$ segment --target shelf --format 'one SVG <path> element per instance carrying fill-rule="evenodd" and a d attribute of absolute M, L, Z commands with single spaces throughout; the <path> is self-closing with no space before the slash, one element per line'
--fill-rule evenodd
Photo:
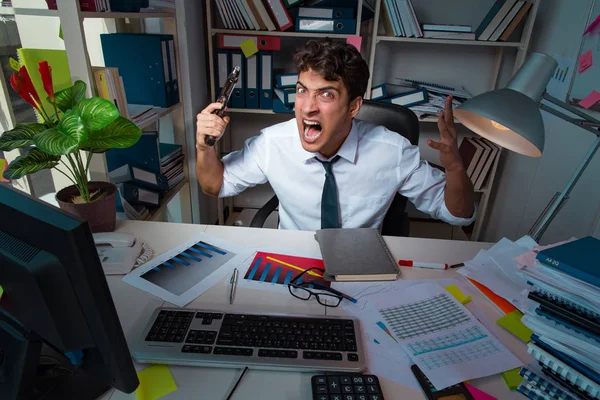
<path fill-rule="evenodd" d="M 143 129 L 149 126 L 157 121 L 161 118 L 173 112 L 178 109 L 181 105 L 181 103 L 178 103 L 173 105 L 168 108 L 154 108 L 157 112 L 157 114 L 151 118 L 140 123 L 136 123 L 137 126 L 141 129 Z"/>
<path fill-rule="evenodd" d="M 138 12 L 96 12 L 82 11 L 80 15 L 84 18 L 127 18 L 131 19 L 152 18 L 166 18 L 175 17 L 175 11 L 160 11 Z M 26 8 L 0 7 L 0 15 L 15 15 L 38 16 L 42 16 L 59 17 L 58 10 Z"/>
<path fill-rule="evenodd" d="M 276 113 L 274 112 L 270 109 L 247 109 L 231 108 L 227 108 L 226 112 L 237 113 L 259 114 L 285 114 L 283 113 Z"/>
<path fill-rule="evenodd" d="M 316 33 L 304 32 L 269 31 L 243 30 L 221 29 L 211 29 L 212 36 L 217 33 L 227 34 L 250 35 L 272 36 L 289 37 L 317 38 L 326 38 L 324 37 L 345 39 L 350 35 L 346 34 Z"/>
<path fill-rule="evenodd" d="M 467 40 L 438 39 L 413 38 L 403 37 L 381 36 L 377 36 L 377 42 L 383 41 L 396 42 L 403 42 L 427 44 L 442 44 L 461 45 L 476 46 L 499 47 L 509 47 L 516 48 L 524 46 L 519 42 L 493 42 L 489 41 Z"/>
<path fill-rule="evenodd" d="M 39 16 L 47 16 L 58 17 L 58 11 L 56 10 L 28 8 L 0 7 L 0 15 L 16 15 Z"/>
<path fill-rule="evenodd" d="M 159 207 L 153 208 L 148 208 L 150 216 L 149 216 L 148 220 L 154 221 L 161 216 L 162 212 L 167 206 L 170 201 L 181 191 L 183 187 L 189 183 L 189 180 L 186 176 L 183 180 L 172 189 L 166 193 L 162 199 L 161 199 Z"/>

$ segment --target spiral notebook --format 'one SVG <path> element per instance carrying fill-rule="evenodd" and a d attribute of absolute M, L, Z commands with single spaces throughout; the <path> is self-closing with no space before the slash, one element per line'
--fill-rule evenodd
<path fill-rule="evenodd" d="M 320 247 L 326 271 L 324 275 L 325 279 L 339 281 L 362 281 L 395 280 L 401 272 L 378 230 L 371 228 L 353 228 L 351 229 L 326 229 L 317 231 L 315 237 Z"/>

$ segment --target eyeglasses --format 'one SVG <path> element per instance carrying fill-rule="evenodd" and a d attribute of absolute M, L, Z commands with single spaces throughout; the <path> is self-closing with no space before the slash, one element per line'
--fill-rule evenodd
<path fill-rule="evenodd" d="M 312 277 L 321 278 L 325 271 L 321 268 L 313 267 L 308 269 L 307 269 L 295 277 L 288 283 L 288 287 L 290 294 L 299 299 L 304 300 L 309 300 L 314 295 L 320 304 L 327 307 L 338 307 L 344 297 L 335 294 L 330 291 L 326 285 L 315 279 Z"/>

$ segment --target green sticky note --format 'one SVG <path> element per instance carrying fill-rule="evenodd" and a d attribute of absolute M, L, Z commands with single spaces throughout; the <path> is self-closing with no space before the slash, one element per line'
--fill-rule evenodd
<path fill-rule="evenodd" d="M 248 39 L 240 43 L 240 47 L 244 54 L 246 58 L 250 57 L 258 52 L 258 49 L 256 44 L 253 39 Z"/>
<path fill-rule="evenodd" d="M 64 40 L 63 35 L 62 29 L 62 25 L 59 25 L 59 30 L 58 37 L 63 40 Z"/>
<path fill-rule="evenodd" d="M 0 300 L 2 298 L 3 292 L 3 288 L 4 287 L 0 286 Z"/>
<path fill-rule="evenodd" d="M 516 390 L 523 378 L 523 377 L 519 375 L 519 374 L 521 367 L 516 368 L 502 373 L 502 376 L 508 388 L 512 391 Z"/>
<path fill-rule="evenodd" d="M 526 343 L 530 341 L 533 331 L 526 326 L 520 321 L 523 315 L 520 311 L 516 310 L 508 314 L 501 318 L 496 321 L 499 325 L 503 327 L 522 341 Z"/>
<path fill-rule="evenodd" d="M 20 63 L 16 60 L 14 58 L 10 57 L 9 60 L 9 64 L 12 69 L 16 71 L 19 71 L 20 67 Z"/>
<path fill-rule="evenodd" d="M 165 365 L 156 365 L 137 372 L 138 378 L 140 383 L 136 391 L 136 396 L 138 400 L 155 400 L 172 392 L 177 390 L 177 386 L 167 366 Z"/>
<path fill-rule="evenodd" d="M 462 304 L 466 304 L 471 301 L 472 297 L 470 296 L 466 296 L 455 284 L 451 285 L 445 286 L 445 289 Z"/>

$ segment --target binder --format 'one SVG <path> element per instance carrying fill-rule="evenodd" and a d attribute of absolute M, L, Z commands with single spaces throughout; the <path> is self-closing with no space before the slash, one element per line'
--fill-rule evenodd
<path fill-rule="evenodd" d="M 172 89 L 171 94 L 172 98 L 171 100 L 171 104 L 175 104 L 179 103 L 179 90 L 177 70 L 176 63 L 176 57 L 174 40 L 169 38 L 168 43 L 168 51 L 169 61 L 170 69 L 169 67 L 170 77 L 170 81 Z"/>
<path fill-rule="evenodd" d="M 173 40 L 173 35 L 147 34 L 113 33 L 113 34 L 100 34 L 105 63 L 106 67 L 117 67 L 124 82 L 126 95 L 129 102 L 133 104 L 148 104 L 164 108 L 170 107 L 173 103 L 173 97 L 170 90 L 172 86 L 169 82 L 168 40 Z M 135 53 L 130 49 L 136 49 Z"/>
<path fill-rule="evenodd" d="M 408 107 L 415 105 L 426 103 L 428 102 L 428 95 L 426 89 L 421 89 L 402 94 L 386 99 L 380 101 L 395 104 L 403 106 Z"/>
<path fill-rule="evenodd" d="M 356 19 L 323 19 L 301 18 L 296 18 L 296 31 L 299 32 L 332 33 L 341 34 L 351 34 L 356 32 Z"/>
<path fill-rule="evenodd" d="M 414 88 L 403 86 L 390 84 L 384 83 L 386 84 L 377 85 L 371 89 L 371 100 L 376 100 L 383 99 L 414 91 Z"/>
<path fill-rule="evenodd" d="M 284 88 L 295 87 L 298 81 L 298 74 L 296 73 L 287 73 L 283 74 L 277 74 L 276 77 L 276 86 L 280 88 Z"/>
<path fill-rule="evenodd" d="M 295 103 L 296 92 L 295 88 L 281 88 L 275 87 L 274 92 L 278 99 L 282 102 L 287 106 L 292 105 Z"/>
<path fill-rule="evenodd" d="M 216 87 L 217 96 L 221 91 L 224 87 L 231 69 L 230 66 L 230 55 L 229 51 L 217 49 L 216 54 L 217 59 L 215 64 L 216 70 L 216 81 L 217 89 Z M 228 105 L 231 105 L 231 101 L 230 101 Z"/>
<path fill-rule="evenodd" d="M 151 207 L 155 207 L 159 206 L 160 202 L 160 194 L 156 192 L 146 189 L 138 187 L 138 186 L 131 183 L 126 183 L 118 184 L 122 197 L 130 203 L 133 204 L 145 205 Z"/>
<path fill-rule="evenodd" d="M 129 182 L 139 187 L 157 191 L 168 191 L 169 189 L 168 180 L 166 176 L 132 166 L 130 164 L 126 164 L 118 168 L 109 172 L 109 178 L 111 183 L 116 184 Z"/>
<path fill-rule="evenodd" d="M 234 88 L 231 98 L 231 103 L 233 108 L 245 108 L 245 64 L 243 54 L 241 51 L 231 51 L 231 65 L 234 69 L 236 65 L 240 67 L 240 73 L 239 78 Z"/>
<path fill-rule="evenodd" d="M 294 113 L 294 109 L 293 104 L 287 105 L 284 104 L 278 97 L 274 97 L 272 102 L 273 106 L 272 110 L 276 113 L 287 113 L 292 114 Z"/>
<path fill-rule="evenodd" d="M 289 14 L 283 3 L 283 0 L 265 0 L 265 2 L 271 10 L 271 14 L 275 19 L 275 21 L 281 31 L 285 31 L 294 25 Z"/>
<path fill-rule="evenodd" d="M 255 54 L 250 57 L 246 58 L 246 77 L 245 100 L 246 108 L 258 109 L 259 107 L 258 85 L 259 77 L 258 73 L 259 71 L 259 58 L 257 54 Z"/>
<path fill-rule="evenodd" d="M 285 4 L 286 8 L 288 8 L 288 9 L 298 5 L 298 4 L 302 3 L 303 0 L 283 0 Z"/>
<path fill-rule="evenodd" d="M 108 171 L 112 171 L 126 164 L 128 164 L 157 174 L 161 174 L 161 162 L 159 150 L 159 143 L 158 132 L 154 131 L 150 132 L 144 132 L 136 144 L 128 148 L 122 149 L 112 149 L 106 152 L 105 154 Z"/>
<path fill-rule="evenodd" d="M 227 34 L 219 34 L 218 41 L 219 39 L 219 48 L 224 49 L 241 50 L 240 44 L 248 39 L 252 39 L 256 45 L 259 51 L 266 50 L 278 51 L 281 47 L 280 42 L 281 37 L 275 36 L 242 35 Z"/>
<path fill-rule="evenodd" d="M 260 97 L 259 104 L 261 109 L 272 109 L 273 105 L 272 80 L 273 80 L 272 75 L 272 59 L 273 55 L 272 52 L 259 52 L 260 60 L 259 64 L 260 70 Z"/>
<path fill-rule="evenodd" d="M 516 16 L 517 14 L 524 5 L 526 0 L 520 0 L 515 4 L 506 16 L 494 31 L 489 38 L 488 41 L 497 41 L 501 35 Z"/>
<path fill-rule="evenodd" d="M 297 17 L 304 18 L 331 19 L 352 19 L 354 16 L 354 8 L 331 8 L 309 7 L 299 7 L 298 10 Z"/>

